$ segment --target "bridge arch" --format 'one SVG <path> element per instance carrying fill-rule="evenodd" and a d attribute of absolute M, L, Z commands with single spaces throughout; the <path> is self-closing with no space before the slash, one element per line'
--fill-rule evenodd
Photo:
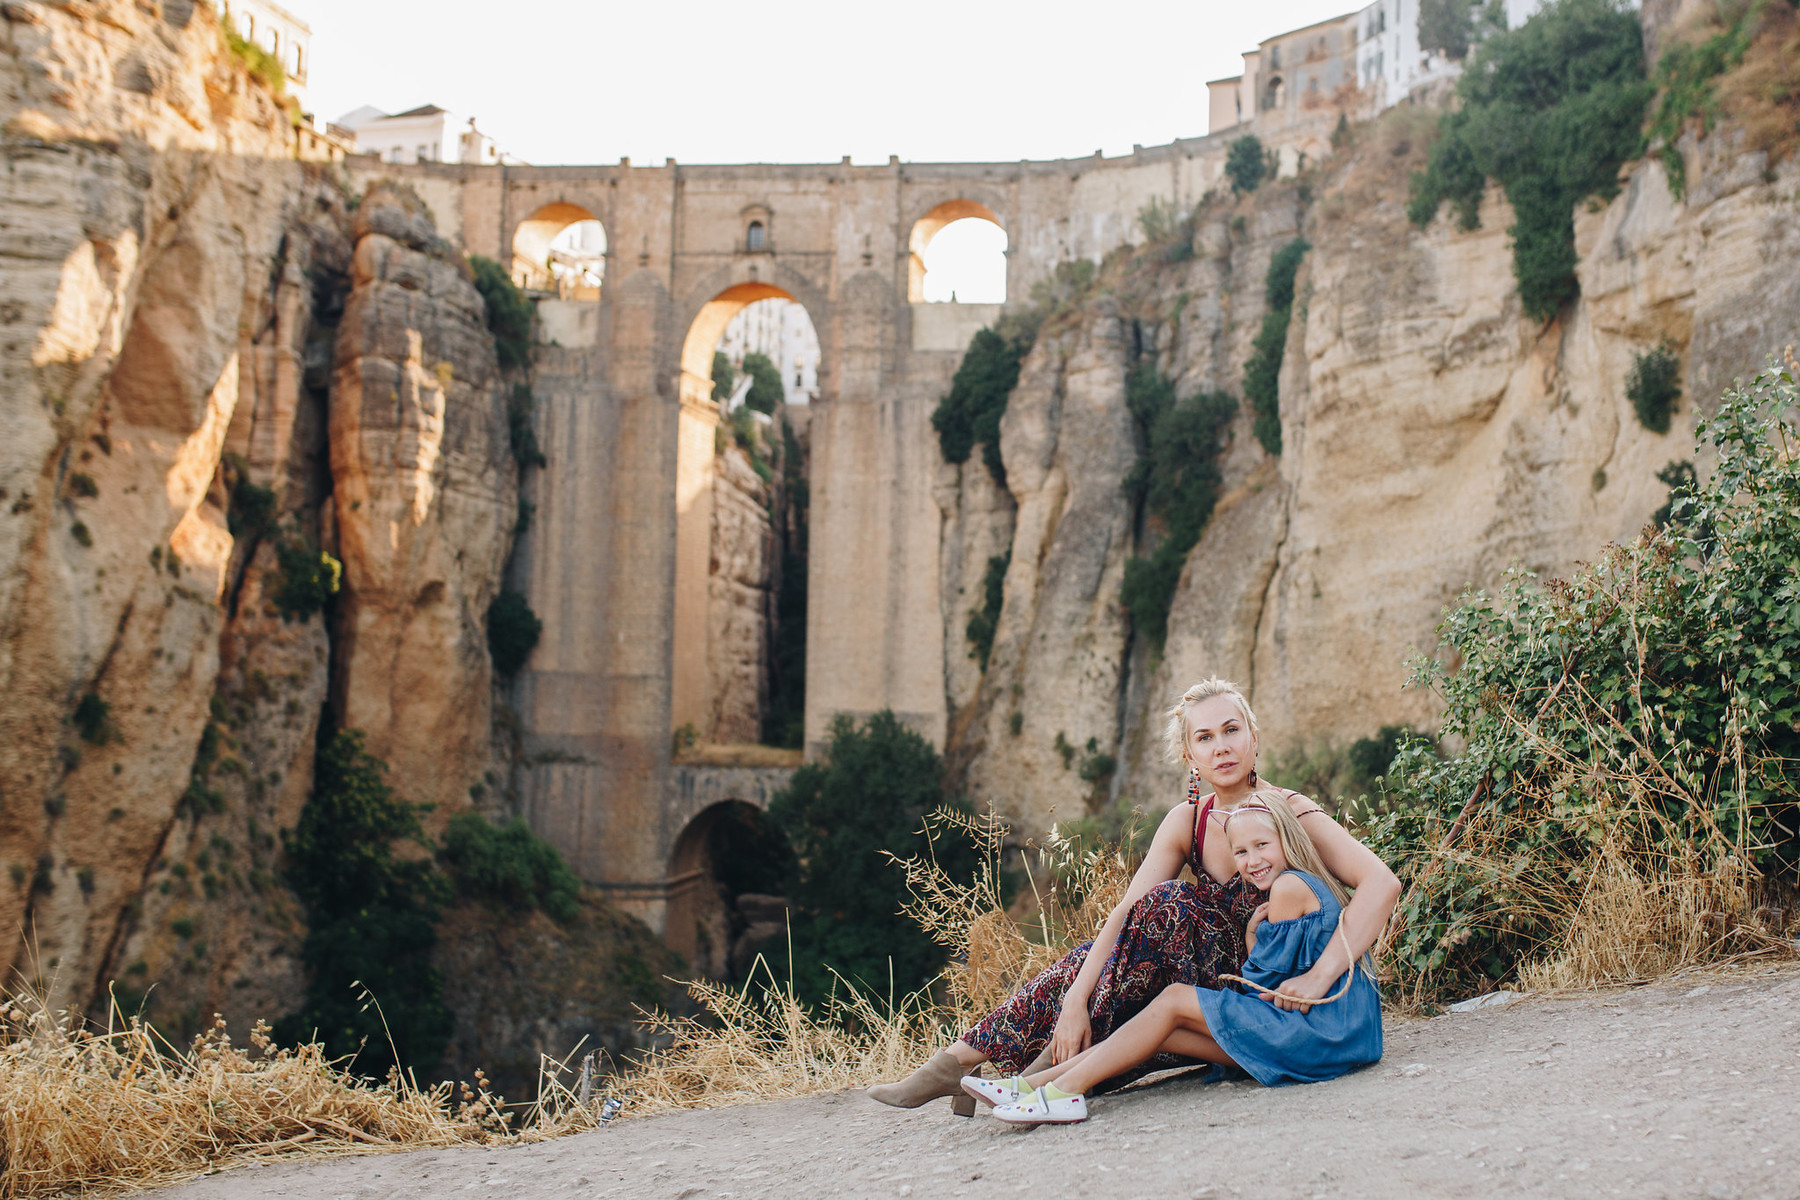
<path fill-rule="evenodd" d="M 691 818 L 676 839 L 669 858 L 665 937 L 668 944 L 702 974 L 719 980 L 741 974 L 750 955 L 745 936 L 772 905 L 762 899 L 782 889 L 792 854 L 786 841 L 757 805 L 737 798 L 714 802 Z M 739 902 L 745 895 L 753 898 L 749 904 Z"/>
<path fill-rule="evenodd" d="M 516 226 L 511 243 L 511 273 L 515 283 L 528 290 L 554 292 L 562 299 L 596 301 L 600 298 L 608 245 L 605 226 L 593 212 L 580 205 L 564 201 L 552 201 L 537 208 Z"/>
<path fill-rule="evenodd" d="M 992 302 L 1004 302 L 1006 227 L 991 207 L 979 201 L 966 198 L 956 198 L 939 203 L 916 220 L 911 229 L 908 241 L 908 300 L 914 304 L 927 302 L 928 249 L 933 241 L 948 228 L 961 222 L 978 221 L 992 225 L 999 232 L 1002 242 L 994 252 L 1001 256 L 997 264 L 1000 277 L 1000 296 L 990 298 Z"/>

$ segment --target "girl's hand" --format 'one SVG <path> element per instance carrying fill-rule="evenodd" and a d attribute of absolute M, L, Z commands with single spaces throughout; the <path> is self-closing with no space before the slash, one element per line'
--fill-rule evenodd
<path fill-rule="evenodd" d="M 1248 920 L 1246 930 L 1247 936 L 1260 926 L 1268 917 L 1269 904 L 1265 902 L 1254 909 Z"/>
<path fill-rule="evenodd" d="M 1091 1025 L 1085 1005 L 1065 1005 L 1061 1011 L 1051 1039 L 1052 1061 L 1059 1064 L 1088 1048 L 1091 1042 Z"/>
<path fill-rule="evenodd" d="M 1308 1000 L 1319 1000 L 1328 994 L 1332 980 L 1318 980 L 1314 978 L 1316 972 L 1310 971 L 1302 975 L 1289 979 L 1278 985 L 1281 991 L 1293 996 L 1304 997 Z M 1259 997 L 1286 1011 L 1309 1012 L 1312 1004 L 1265 991 Z"/>

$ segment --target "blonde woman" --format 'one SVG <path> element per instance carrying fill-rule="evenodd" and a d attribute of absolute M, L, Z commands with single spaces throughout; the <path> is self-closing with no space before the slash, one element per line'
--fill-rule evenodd
<path fill-rule="evenodd" d="M 1172 984 L 1217 988 L 1219 973 L 1240 973 L 1245 957 L 1244 928 L 1262 898 L 1237 875 L 1236 863 L 1223 835 L 1224 822 L 1257 788 L 1258 727 L 1251 706 L 1235 684 L 1215 677 L 1191 686 L 1168 712 L 1167 741 L 1170 757 L 1190 766 L 1188 798 L 1165 816 L 1127 892 L 1092 942 L 1077 948 L 1022 987 L 1013 997 L 904 1080 L 869 1088 L 871 1099 L 909 1109 L 943 1096 L 956 1097 L 958 1112 L 973 1112 L 962 1104 L 961 1078 L 990 1060 L 1007 1077 L 1030 1073 L 1074 1057 L 1140 1011 Z M 1311 969 L 1281 984 L 1286 997 L 1271 1000 L 1283 1009 L 1305 1011 L 1349 968 L 1350 957 L 1367 953 L 1383 929 L 1399 896 L 1399 882 L 1384 864 L 1305 795 L 1275 788 L 1305 827 L 1327 871 L 1355 892 L 1343 915 L 1343 939 L 1335 939 Z M 1192 870 L 1195 883 L 1176 880 L 1184 866 Z"/>

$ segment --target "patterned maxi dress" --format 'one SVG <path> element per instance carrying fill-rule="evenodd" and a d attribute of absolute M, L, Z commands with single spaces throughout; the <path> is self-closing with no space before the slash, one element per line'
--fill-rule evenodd
<path fill-rule="evenodd" d="M 1245 958 L 1244 927 L 1263 896 L 1234 875 L 1226 884 L 1217 884 L 1205 870 L 1201 859 L 1213 797 L 1200 798 L 1197 774 L 1186 802 L 1198 808 L 1188 862 L 1197 882 L 1171 881 L 1153 887 L 1130 911 L 1088 1003 L 1092 1040 L 1098 1042 L 1145 1007 L 1171 983 L 1219 988 L 1218 973 L 1240 973 Z M 1051 1040 L 1063 997 L 1085 962 L 1092 942 L 1079 946 L 1031 980 L 1002 1005 L 961 1037 L 964 1042 L 982 1053 L 1003 1072 L 1017 1072 L 1032 1061 Z"/>

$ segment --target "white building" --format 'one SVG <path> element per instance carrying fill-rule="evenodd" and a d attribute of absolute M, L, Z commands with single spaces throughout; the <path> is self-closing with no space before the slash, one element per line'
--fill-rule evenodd
<path fill-rule="evenodd" d="M 499 149 L 494 140 L 479 130 L 473 116 L 460 123 L 449 111 L 430 104 L 390 115 L 372 106 L 363 106 L 332 121 L 331 128 L 353 143 L 358 154 L 373 154 L 387 162 L 400 163 L 438 162 L 487 164 L 519 162 Z"/>
<path fill-rule="evenodd" d="M 740 370 L 746 353 L 762 352 L 775 363 L 782 375 L 786 404 L 811 404 L 817 397 L 820 348 L 816 333 L 804 306 L 789 300 L 774 298 L 749 304 L 734 316 L 721 337 L 717 348 Z"/>
<path fill-rule="evenodd" d="M 1358 92 L 1355 103 L 1341 106 L 1354 115 L 1368 116 L 1396 105 L 1420 89 L 1456 79 L 1463 63 L 1420 48 L 1419 36 L 1420 0 L 1375 0 L 1359 11 L 1270 38 L 1243 55 L 1242 75 L 1208 82 L 1209 133 L 1256 121 L 1256 133 L 1273 132 L 1301 118 L 1306 107 L 1339 106 L 1344 98 L 1339 89 L 1347 83 Z M 1544 0 L 1503 0 L 1509 29 L 1519 27 L 1542 6 Z"/>
<path fill-rule="evenodd" d="M 313 33 L 307 23 L 278 5 L 265 0 L 225 0 L 225 11 L 240 36 L 259 45 L 279 61 L 286 77 L 286 91 L 304 104 L 304 94 L 310 62 L 310 39 Z"/>

